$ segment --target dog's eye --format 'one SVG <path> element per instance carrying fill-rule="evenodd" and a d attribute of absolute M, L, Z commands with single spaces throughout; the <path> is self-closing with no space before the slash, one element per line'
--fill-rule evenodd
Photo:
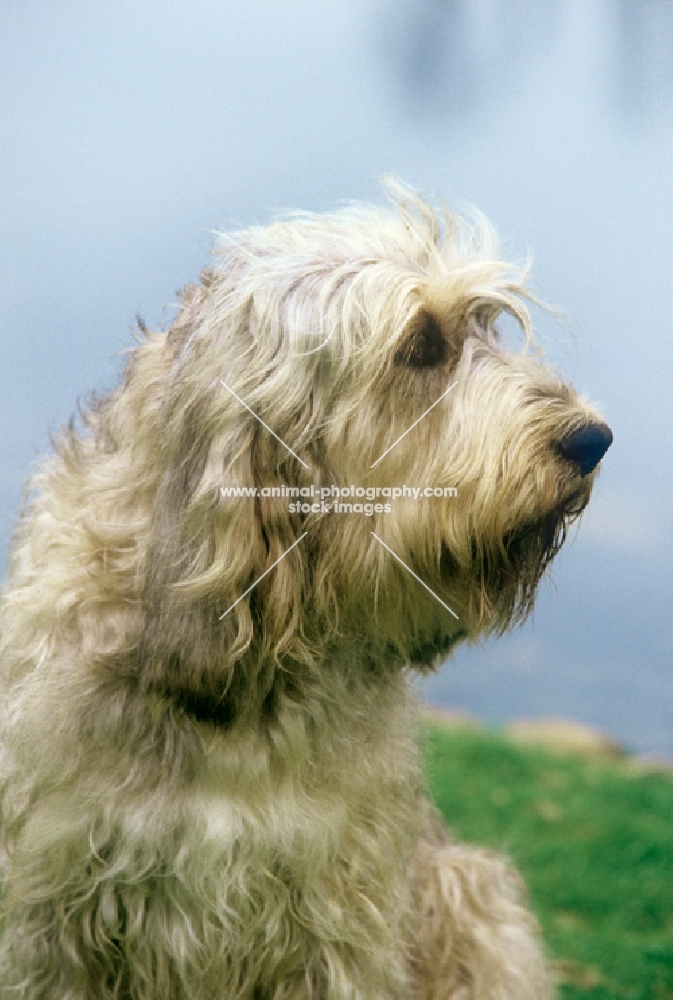
<path fill-rule="evenodd" d="M 414 329 L 396 355 L 394 360 L 399 364 L 403 364 L 415 368 L 431 368 L 447 363 L 449 352 L 448 345 L 437 320 L 429 314 L 423 314 L 419 325 Z"/>

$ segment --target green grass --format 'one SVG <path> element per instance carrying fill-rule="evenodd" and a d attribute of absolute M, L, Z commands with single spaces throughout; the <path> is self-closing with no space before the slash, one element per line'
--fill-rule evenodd
<path fill-rule="evenodd" d="M 673 1000 L 673 777 L 663 773 L 635 774 L 620 763 L 593 762 L 517 747 L 497 735 L 460 729 L 443 729 L 429 723 L 424 740 L 430 792 L 457 838 L 505 851 L 524 876 L 550 952 L 557 965 L 562 984 L 560 994 L 565 1000 L 623 998 L 630 1000 Z"/>

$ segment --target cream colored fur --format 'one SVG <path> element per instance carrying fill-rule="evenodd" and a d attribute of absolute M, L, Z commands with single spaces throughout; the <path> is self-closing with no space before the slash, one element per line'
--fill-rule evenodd
<path fill-rule="evenodd" d="M 550 992 L 546 966 L 518 878 L 502 858 L 449 840 L 424 798 L 408 669 L 428 670 L 460 640 L 502 630 L 529 612 L 540 576 L 590 495 L 591 479 L 560 457 L 554 443 L 598 416 L 535 355 L 523 271 L 501 262 L 493 233 L 483 219 L 469 224 L 390 182 L 391 209 L 348 209 L 327 217 L 302 215 L 222 239 L 215 264 L 184 294 L 180 313 L 166 336 L 143 330 L 117 389 L 85 410 L 83 430 L 68 429 L 34 478 L 15 539 L 0 620 L 1 827 L 4 855 L 1 899 L 0 998 L 31 1000 L 537 1000 Z M 456 485 L 457 499 L 397 502 L 388 515 L 296 515 L 278 499 L 222 499 L 221 485 Z M 495 321 L 505 311 L 519 320 L 529 347 L 514 355 L 500 345 Z M 369 466 L 455 381 L 457 386 L 372 470 Z M 460 617 L 457 621 L 373 537 L 372 530 Z M 232 611 L 221 616 L 304 531 L 308 534 Z M 311 469 L 307 470 L 221 384 L 222 379 Z"/>

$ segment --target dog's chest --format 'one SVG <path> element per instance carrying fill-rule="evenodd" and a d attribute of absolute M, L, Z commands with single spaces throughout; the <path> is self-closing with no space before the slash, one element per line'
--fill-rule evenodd
<path fill-rule="evenodd" d="M 247 736 L 239 742 L 214 743 L 204 758 L 203 769 L 186 793 L 187 809 L 207 850 L 227 853 L 245 846 L 245 853 L 256 852 L 260 863 L 270 859 L 297 865 L 320 865 L 340 850 L 361 821 L 364 801 L 369 797 L 368 812 L 370 816 L 376 798 L 353 766 L 345 767 L 330 755 L 329 760 L 305 758 L 279 764 L 258 740 Z"/>
<path fill-rule="evenodd" d="M 345 869 L 352 864 L 351 856 L 368 857 L 367 863 L 378 869 L 383 851 L 388 872 L 403 868 L 417 830 L 413 789 L 418 787 L 417 762 L 390 732 L 382 741 L 357 740 L 338 742 L 326 736 L 314 741 L 296 739 L 295 745 L 285 744 L 281 754 L 275 755 L 266 734 L 244 733 L 213 738 L 205 747 L 201 768 L 185 792 L 184 813 L 202 850 L 211 857 L 246 859 L 252 869 L 281 869 L 297 878 L 317 878 L 323 869 L 333 870 L 341 858 Z"/>

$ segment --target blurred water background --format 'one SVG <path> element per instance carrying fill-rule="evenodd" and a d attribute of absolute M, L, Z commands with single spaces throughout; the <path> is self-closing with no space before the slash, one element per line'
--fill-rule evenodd
<path fill-rule="evenodd" d="M 283 1 L 174 0 L 35 2 L 0 6 L 0 464 L 0 539 L 4 561 L 22 483 L 52 431 L 69 417 L 77 397 L 112 385 L 137 312 L 152 326 L 169 323 L 176 291 L 206 263 L 213 230 L 266 222 L 279 209 L 326 210 L 347 199 L 381 199 L 377 178 L 390 172 L 456 205 L 472 202 L 492 218 L 514 258 L 533 252 L 536 291 L 565 310 L 566 326 L 541 320 L 549 360 L 602 408 L 616 435 L 577 540 L 563 551 L 528 623 L 509 637 L 459 652 L 422 690 L 438 705 L 469 710 L 494 723 L 522 716 L 563 715 L 603 728 L 637 751 L 673 755 L 672 494 L 673 88 L 673 4 L 667 0 L 296 0 Z"/>

